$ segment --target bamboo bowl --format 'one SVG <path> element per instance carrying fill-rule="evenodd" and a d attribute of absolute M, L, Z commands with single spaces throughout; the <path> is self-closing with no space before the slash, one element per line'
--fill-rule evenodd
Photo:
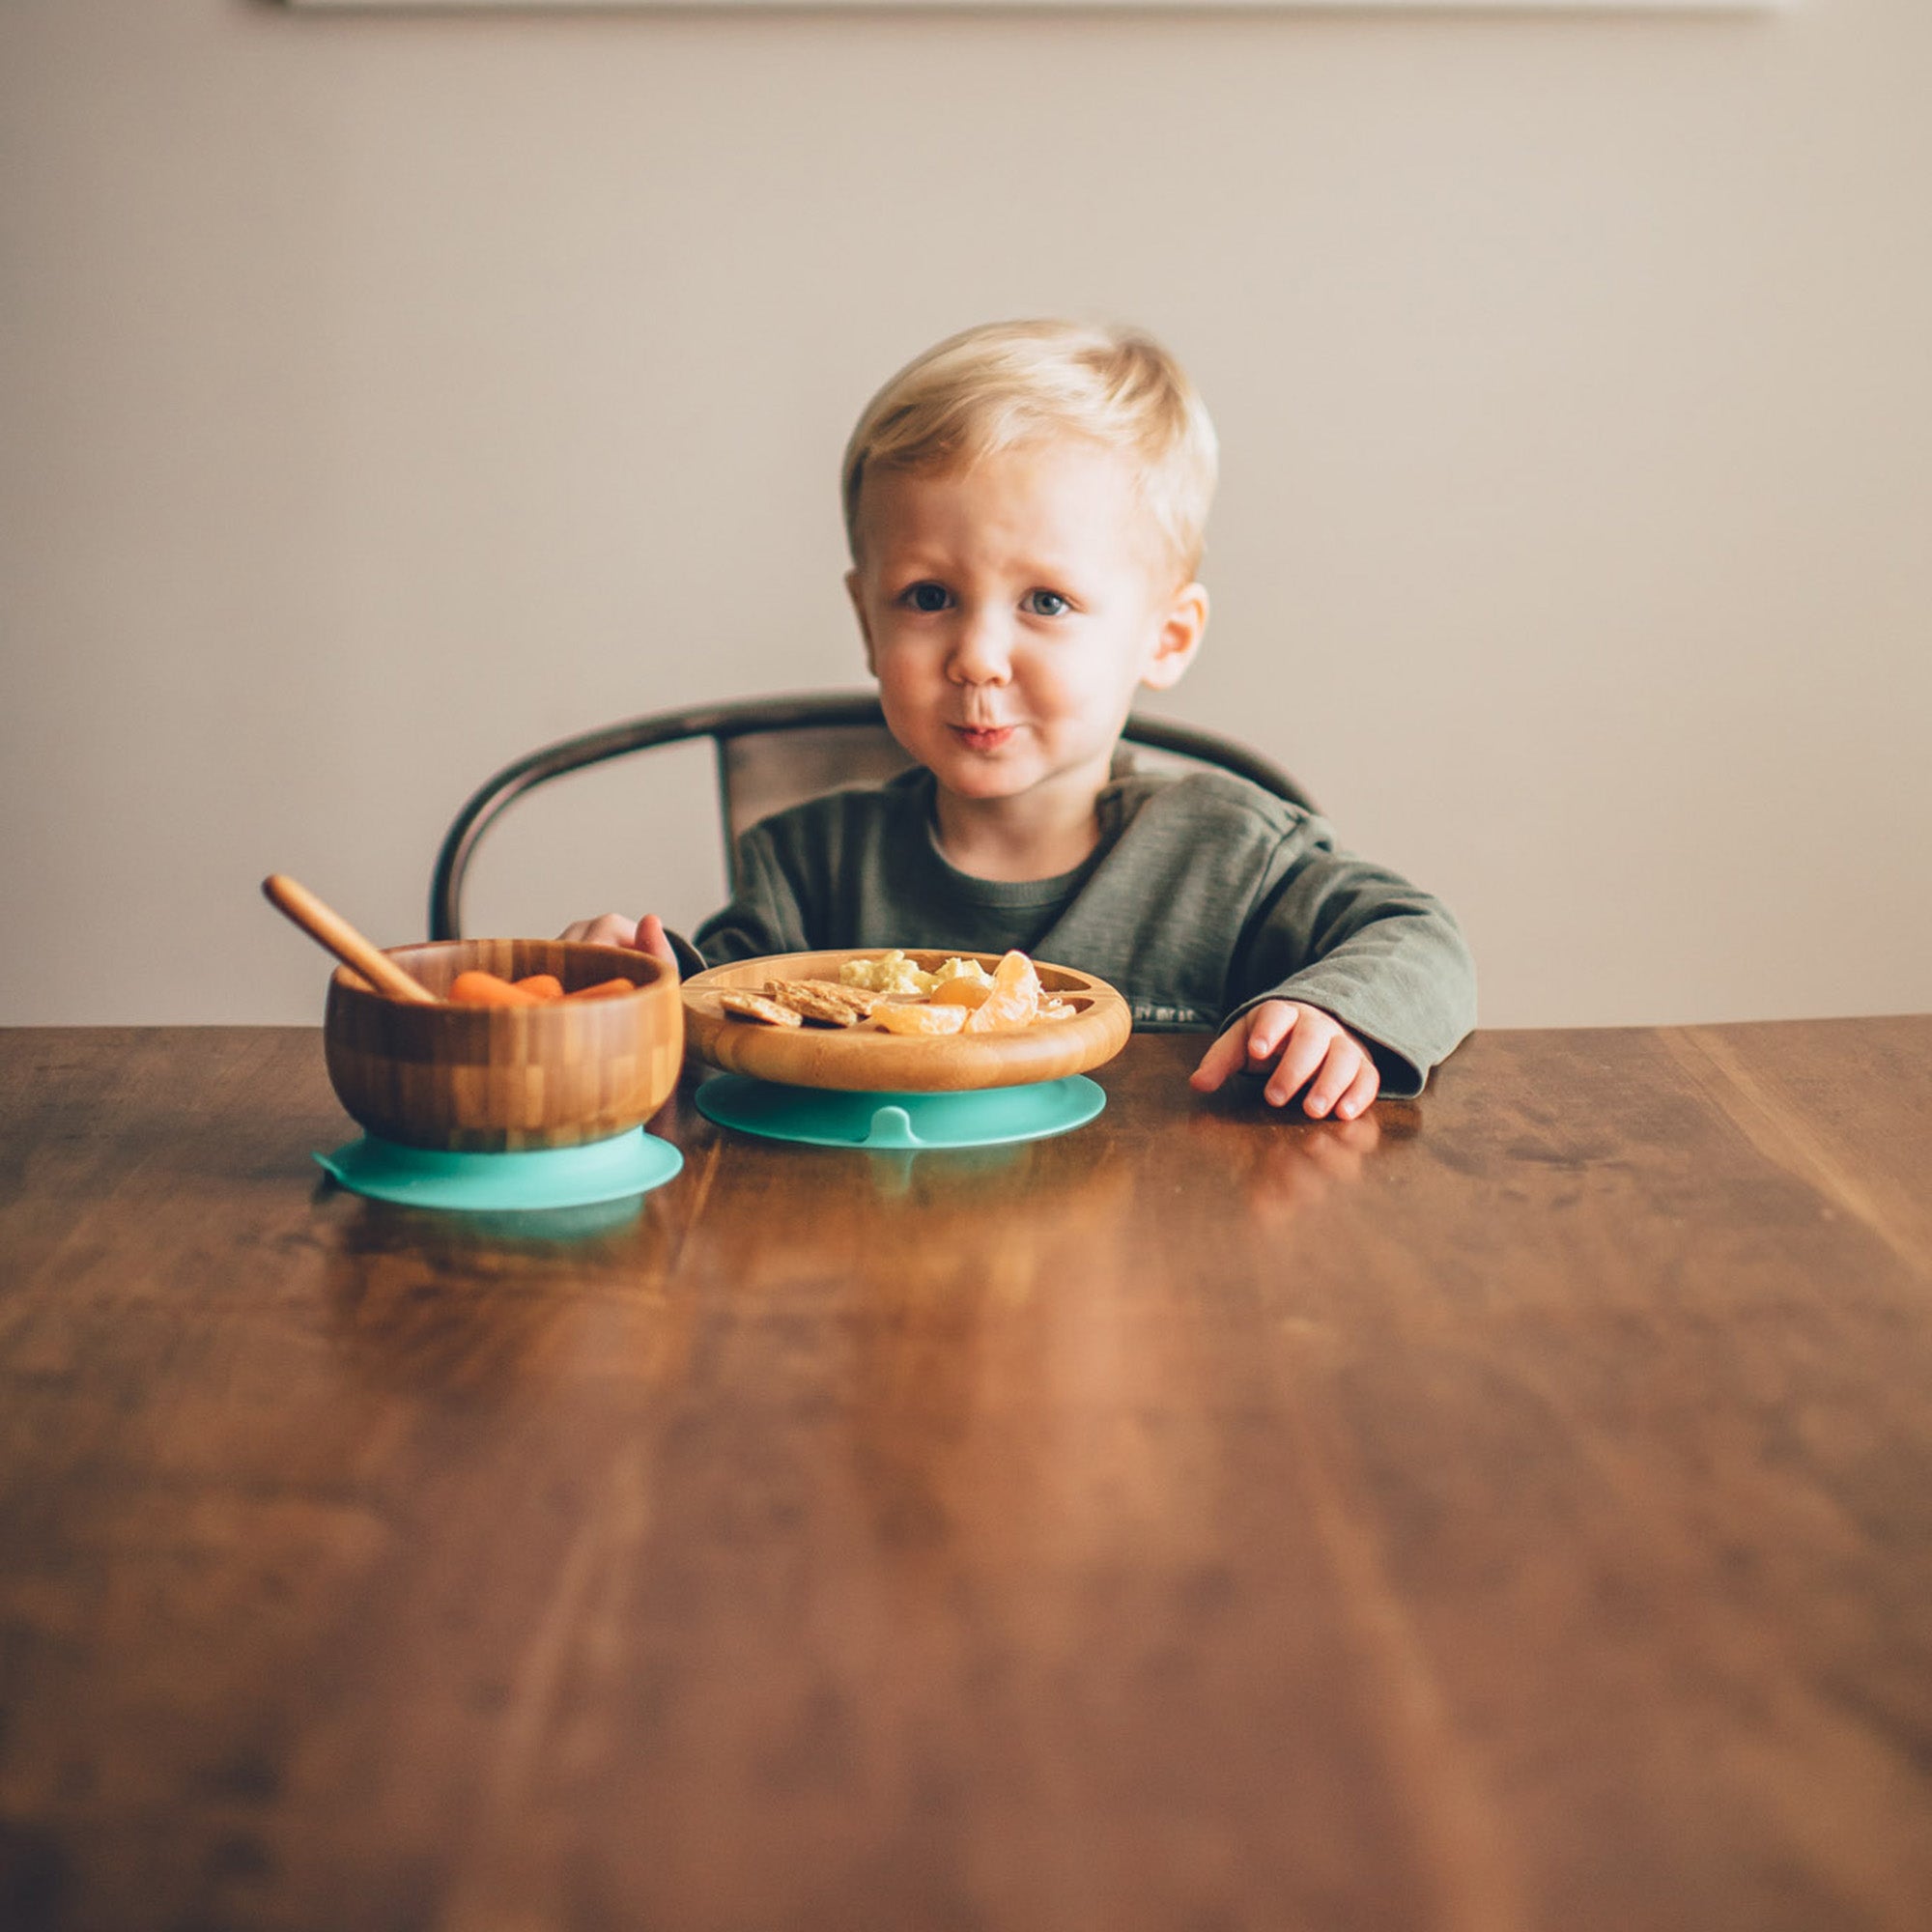
<path fill-rule="evenodd" d="M 360 975 L 340 966 L 330 980 L 325 1016 L 325 1048 L 328 1076 L 345 1110 L 370 1134 L 403 1145 L 455 1151 L 505 1151 L 571 1146 L 604 1139 L 636 1127 L 659 1111 L 677 1082 L 683 1055 L 683 1015 L 676 974 L 652 956 L 627 949 L 541 940 L 470 940 L 387 948 L 389 956 L 440 997 L 462 970 L 480 969 L 514 979 L 536 973 L 554 973 L 568 991 L 618 976 L 635 981 L 637 993 L 598 1000 L 511 1008 L 411 1005 L 378 994 Z"/>

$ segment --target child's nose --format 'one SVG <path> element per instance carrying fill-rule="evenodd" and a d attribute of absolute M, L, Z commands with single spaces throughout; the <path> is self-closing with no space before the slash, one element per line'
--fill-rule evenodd
<path fill-rule="evenodd" d="M 1010 676 L 1010 644 L 1007 627 L 994 612 L 966 612 L 956 633 L 952 659 L 952 671 L 956 680 L 966 683 L 1006 683 Z"/>

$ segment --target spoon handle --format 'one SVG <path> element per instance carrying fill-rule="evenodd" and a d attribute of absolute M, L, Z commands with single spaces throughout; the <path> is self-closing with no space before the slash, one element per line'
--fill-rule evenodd
<path fill-rule="evenodd" d="M 398 1000 L 417 1004 L 440 1004 L 431 992 L 379 950 L 324 902 L 287 875 L 271 874 L 262 882 L 264 894 L 273 905 L 325 948 L 370 981 L 380 992 Z"/>

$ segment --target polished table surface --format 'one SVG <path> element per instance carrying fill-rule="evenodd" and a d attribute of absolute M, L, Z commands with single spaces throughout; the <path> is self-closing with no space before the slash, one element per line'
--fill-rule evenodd
<path fill-rule="evenodd" d="M 985 1153 L 874 1155 L 772 1145 L 711 1127 L 681 1094 L 656 1124 L 687 1156 L 673 1183 L 581 1226 L 478 1221 L 374 1205 L 323 1183 L 309 1154 L 350 1137 L 304 1029 L 0 1032 L 0 1924 L 15 1928 L 499 1932 L 1211 1932 L 1920 1928 L 1932 1922 L 1932 1017 L 1709 1028 L 1480 1034 L 1419 1101 L 1317 1126 L 1185 1088 L 1198 1040 L 1140 1037 L 1102 1073 L 1107 1112 L 1065 1138 Z"/>

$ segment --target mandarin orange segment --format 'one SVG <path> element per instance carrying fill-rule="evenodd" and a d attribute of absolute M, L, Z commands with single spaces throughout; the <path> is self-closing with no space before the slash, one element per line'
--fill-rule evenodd
<path fill-rule="evenodd" d="M 930 995 L 930 1002 L 936 1006 L 950 1005 L 971 1009 L 979 1008 L 989 996 L 993 987 L 980 981 L 965 978 L 960 978 L 942 982 Z"/>
<path fill-rule="evenodd" d="M 1013 950 L 1005 954 L 994 971 L 992 989 L 981 1003 L 966 1016 L 964 1031 L 976 1033 L 1021 1027 L 1031 1023 L 1040 1010 L 1041 987 L 1032 960 L 1024 953 Z"/>
<path fill-rule="evenodd" d="M 872 1017 L 884 1031 L 895 1034 L 935 1036 L 958 1033 L 974 1016 L 959 1005 L 911 1005 L 888 1003 L 875 1009 Z"/>

